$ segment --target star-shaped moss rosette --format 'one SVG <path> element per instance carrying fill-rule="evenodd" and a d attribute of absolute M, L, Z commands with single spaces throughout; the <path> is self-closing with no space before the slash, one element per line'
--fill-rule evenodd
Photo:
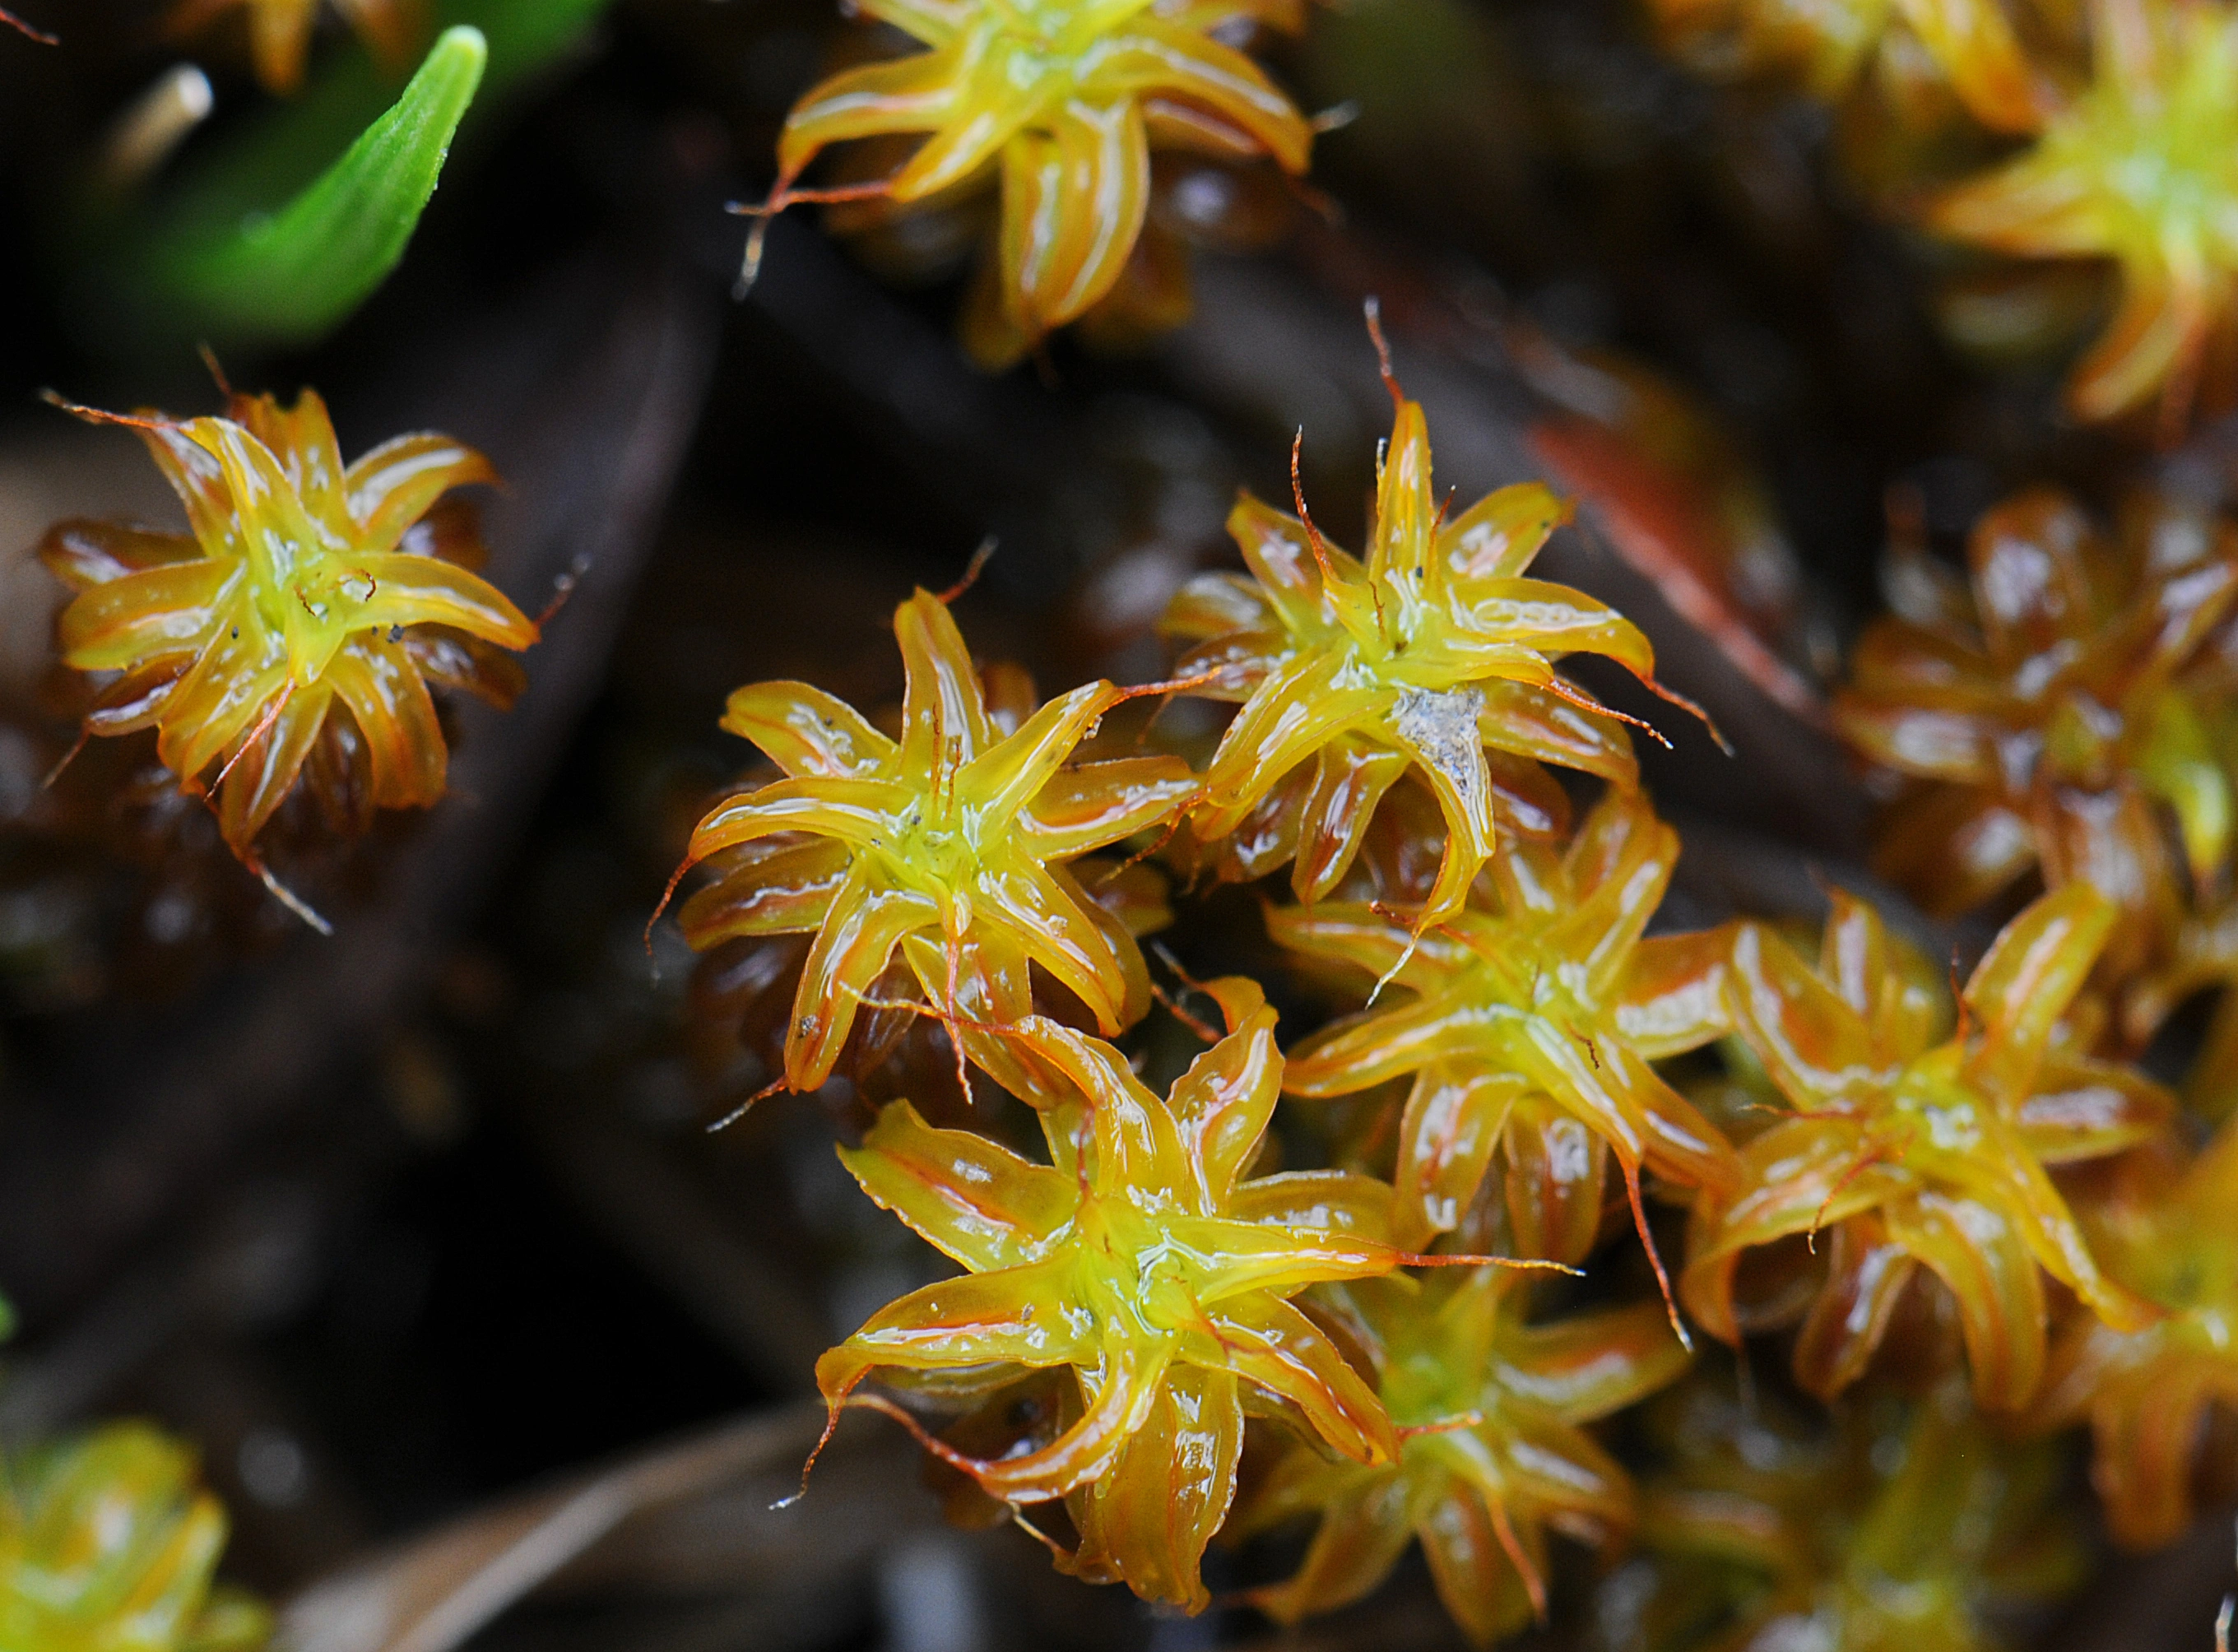
<path fill-rule="evenodd" d="M 1483 1648 L 1546 1613 L 1548 1529 L 1600 1549 L 1627 1535 L 1633 1516 L 1630 1477 L 1584 1428 L 1665 1386 L 1684 1370 L 1688 1358 L 1654 1303 L 1532 1324 L 1527 1285 L 1517 1275 L 1489 1269 L 1402 1283 L 1373 1280 L 1326 1289 L 1381 1372 L 1380 1393 L 1401 1441 L 1394 1460 L 1376 1465 L 1337 1459 L 1301 1443 L 1288 1450 L 1236 1513 L 1238 1536 L 1311 1516 L 1319 1523 L 1298 1572 L 1286 1583 L 1251 1591 L 1250 1602 L 1286 1624 L 1363 1598 L 1387 1577 L 1411 1541 L 1420 1541 L 1441 1601 L 1473 1643 Z"/>
<path fill-rule="evenodd" d="M 1499 1149 L 1505 1147 L 1508 1219 L 1525 1252 L 1580 1262 L 1599 1233 L 1606 1157 L 1613 1154 L 1650 1256 L 1640 1181 L 1643 1167 L 1685 1189 L 1736 1190 L 1739 1168 L 1726 1141 L 1649 1063 L 1711 1043 L 1731 1028 L 1723 985 L 1733 929 L 1642 939 L 1678 861 L 1678 838 L 1639 793 L 1610 792 L 1561 852 L 1537 844 L 1512 844 L 1494 867 L 1498 910 L 1474 904 L 1422 931 L 1374 906 L 1345 903 L 1269 909 L 1266 922 L 1275 942 L 1312 964 L 1347 966 L 1378 985 L 1377 1004 L 1308 1038 L 1292 1051 L 1285 1087 L 1294 1095 L 1318 1100 L 1354 1094 L 1407 1077 L 1414 1080 L 1399 1125 L 1394 1233 L 1417 1246 L 1459 1226 Z M 1405 999 L 1381 1008 L 1385 992 Z"/>
<path fill-rule="evenodd" d="M 1075 996 L 1109 1036 L 1148 1013 L 1149 982 L 1137 946 L 1122 922 L 1085 894 L 1065 863 L 1169 818 L 1195 793 L 1196 782 L 1176 757 L 1128 757 L 1070 766 L 1078 745 L 1128 693 L 1103 682 L 1070 691 L 1007 731 L 990 716 L 985 687 L 944 600 L 921 590 L 897 609 L 893 623 L 906 674 L 901 737 L 889 738 L 852 708 L 805 683 L 778 682 L 743 687 L 731 697 L 722 726 L 759 747 L 785 777 L 720 803 L 698 826 L 679 872 L 722 856 L 717 879 L 687 902 L 680 916 L 687 940 L 701 950 L 730 938 L 814 932 L 785 1041 L 785 1084 L 813 1091 L 829 1078 L 864 998 L 899 951 L 932 1005 L 949 1020 L 1007 1025 L 1031 1014 L 1034 966 Z M 999 1041 L 988 1052 L 1001 1077 L 1011 1077 Z"/>
<path fill-rule="evenodd" d="M 2238 1462 L 2230 1453 L 2232 1423 L 2238 1420 L 2238 1128 L 2228 1124 L 2188 1167 L 2171 1154 L 2155 1155 L 2116 1196 L 2085 1207 L 2093 1240 L 2114 1274 L 2167 1312 L 2165 1318 L 2141 1330 L 2123 1333 L 2081 1314 L 2063 1325 L 2054 1343 L 2049 1370 L 2030 1418 L 2047 1431 L 2088 1420 L 2095 1439 L 2093 1477 L 2112 1536 L 2123 1545 L 2144 1550 L 2173 1542 L 2190 1526 L 2201 1497 L 2220 1502 L 2238 1488 Z"/>
<path fill-rule="evenodd" d="M 2238 598 L 2238 528 L 2146 508 L 2116 543 L 2063 493 L 2037 489 L 1985 512 L 1969 539 L 1970 588 L 1962 588 L 1917 557 L 1897 565 L 1891 584 L 1907 611 L 1874 624 L 1855 648 L 1851 680 L 1834 703 L 1835 726 L 1860 756 L 1905 785 L 1880 824 L 1874 868 L 1940 915 L 1956 915 L 1988 902 L 2035 869 L 2051 887 L 2086 882 L 2116 898 L 2123 912 L 2109 970 L 2129 972 L 2162 943 L 2180 912 L 2182 892 L 2163 845 L 2162 811 L 2176 828 L 2195 889 L 2212 889 L 2229 862 L 2235 800 L 2213 732 L 2228 705 L 2228 687 L 2194 682 L 2190 670 Z"/>
<path fill-rule="evenodd" d="M 2094 0 L 2090 10 L 2094 64 L 2091 83 L 2051 121 L 2040 140 L 2023 155 L 1942 195 L 1927 208 L 1925 223 L 1938 235 L 2022 258 L 2109 260 L 2120 281 L 2120 306 L 2102 336 L 2074 370 L 2066 393 L 2069 409 L 2082 420 L 2108 420 L 2158 400 L 2162 435 L 2180 435 L 2208 378 L 2228 375 L 2238 342 L 2238 9 L 2206 0 Z M 2230 387 L 2212 386 L 2221 401 Z"/>
<path fill-rule="evenodd" d="M 2051 1606 L 2088 1576 L 2089 1558 L 2062 1492 L 2061 1454 L 2054 1444 L 2011 1444 L 1970 1412 L 1963 1386 L 1945 1386 L 1912 1404 L 1885 1397 L 1842 1407 L 1829 1431 L 1807 1428 L 1763 1400 L 1745 1404 L 1704 1380 L 1651 1407 L 1651 1428 L 1665 1440 L 1671 1468 L 1641 1487 L 1639 1540 L 1652 1557 L 1620 1582 L 1623 1599 L 1603 1603 L 1606 1642 L 1652 1652 L 1770 1652 L 1776 1648 L 1840 1649 L 1840 1652 L 1991 1652 L 2011 1644 L 2002 1631 L 2017 1618 Z"/>
<path fill-rule="evenodd" d="M 1139 1082 L 1117 1049 L 1042 1017 L 965 1037 L 1013 1041 L 1071 1097 L 1039 1113 L 1052 1163 L 1037 1166 L 974 1133 L 928 1128 L 905 1101 L 891 1105 L 861 1148 L 840 1153 L 869 1194 L 970 1272 L 897 1300 L 819 1361 L 816 1376 L 834 1418 L 864 1379 L 1071 1368 L 1079 1389 L 1079 1411 L 1060 1434 L 1030 1449 L 982 1459 L 926 1436 L 929 1448 L 1000 1502 L 1027 1504 L 1065 1497 L 1080 1542 L 1066 1569 L 1195 1610 L 1208 1603 L 1198 1562 L 1231 1502 L 1246 1409 L 1278 1411 L 1339 1455 L 1371 1464 L 1392 1461 L 1399 1443 L 1381 1402 L 1322 1331 L 1288 1299 L 1314 1282 L 1381 1276 L 1414 1259 L 1387 1240 L 1388 1187 L 1337 1171 L 1296 1172 L 1245 1180 L 1281 1087 L 1274 1012 L 1248 980 L 1209 983 L 1230 1029 L 1161 1099 Z"/>
<path fill-rule="evenodd" d="M 221 18 L 237 12 L 245 17 L 254 67 L 259 82 L 269 91 L 285 96 L 301 88 L 320 0 L 176 0 L 166 20 L 166 31 L 179 40 L 199 35 Z M 426 0 L 334 0 L 334 7 L 386 68 L 398 73 L 410 68 L 431 33 Z"/>
<path fill-rule="evenodd" d="M 1122 279 L 1142 236 L 1151 194 L 1150 153 L 1154 145 L 1229 158 L 1269 157 L 1293 176 L 1307 169 L 1313 128 L 1252 60 L 1219 37 L 1255 24 L 1295 30 L 1300 0 L 865 0 L 864 13 L 924 43 L 927 50 L 846 70 L 812 88 L 791 110 L 778 142 L 778 179 L 760 215 L 811 200 L 930 203 L 1000 182 L 1000 231 L 963 323 L 966 343 L 984 366 L 1004 367 L 1108 297 Z M 806 189 L 797 182 L 829 145 L 919 134 L 924 139 L 895 170 L 875 181 Z"/>
<path fill-rule="evenodd" d="M 228 1517 L 215 1497 L 200 1486 L 193 1452 L 145 1424 L 116 1423 L 78 1438 L 11 1452 L 0 1481 L 0 1643 L 22 1652 L 258 1652 L 270 1635 L 270 1616 L 261 1604 L 211 1582 L 228 1536 Z"/>
<path fill-rule="evenodd" d="M 189 793 L 213 794 L 226 843 L 254 866 L 256 835 L 307 772 L 332 824 L 364 823 L 372 809 L 432 806 L 446 791 L 448 749 L 428 685 L 465 691 L 509 706 L 524 680 L 507 654 L 534 644 L 539 630 L 503 594 L 468 569 L 483 553 L 472 518 L 443 498 L 454 488 L 496 479 L 481 455 L 440 434 L 399 436 L 344 467 L 324 402 L 307 390 L 292 410 L 267 397 L 235 396 L 228 415 L 180 421 L 78 412 L 91 420 L 134 426 L 186 507 L 190 533 L 177 536 L 98 522 L 63 522 L 40 545 L 45 565 L 76 592 L 57 624 L 64 663 L 83 672 L 111 673 L 84 725 L 89 735 L 120 735 L 154 726 L 161 759 Z"/>
<path fill-rule="evenodd" d="M 1633 624 L 1580 591 L 1522 575 L 1570 509 L 1541 485 L 1503 487 L 1451 521 L 1433 487 L 1431 452 L 1424 411 L 1385 373 L 1398 412 L 1381 468 L 1369 552 L 1365 563 L 1327 544 L 1304 512 L 1290 517 L 1244 493 L 1228 522 L 1250 573 L 1202 575 L 1176 595 L 1162 629 L 1192 645 L 1175 671 L 1200 696 L 1242 703 L 1215 753 L 1190 826 L 1200 840 L 1219 840 L 1235 831 L 1303 763 L 1317 764 L 1298 835 L 1293 886 L 1310 903 L 1341 879 L 1382 796 L 1401 775 L 1414 772 L 1434 791 L 1449 834 L 1440 876 L 1420 917 L 1425 927 L 1460 909 L 1471 882 L 1498 851 L 1500 796 L 1485 750 L 1593 773 L 1626 789 L 1637 783 L 1636 763 L 1619 719 L 1559 674 L 1554 662 L 1573 653 L 1612 657 L 1657 693 L 1652 645 Z"/>
<path fill-rule="evenodd" d="M 1795 3 L 1795 0 L 1652 0 L 1652 10 L 1672 49 L 1692 63 L 1721 76 L 1768 77 L 1791 83 L 1824 101 L 1839 101 L 1868 76 L 1887 72 L 1901 83 L 1914 77 L 1907 61 L 1923 53 L 1973 117 L 1996 132 L 2029 133 L 2041 125 L 2049 99 L 2000 0 L 1834 0 L 1834 3 Z"/>
<path fill-rule="evenodd" d="M 2113 905 L 2087 884 L 2073 884 L 2041 898 L 2008 924 L 1964 987 L 1960 1027 L 1943 1036 L 1944 1008 L 1869 906 L 1837 890 L 1816 972 L 1774 931 L 1750 926 L 1733 944 L 1730 991 L 1738 1031 L 1793 1111 L 1743 1146 L 1738 1193 L 1702 1197 L 1693 1212 L 1682 1295 L 1692 1314 L 1729 1343 L 1766 1321 L 1737 1298 L 1736 1273 L 1745 1254 L 1771 1246 L 1808 1246 L 1826 1256 L 1824 1277 L 1809 1300 L 1794 1357 L 1798 1380 L 1822 1398 L 1837 1393 L 1862 1374 L 1922 1267 L 1955 1298 L 1978 1403 L 2004 1411 L 2028 1403 L 2044 1370 L 2048 1312 L 2043 1272 L 2061 1281 L 2110 1326 L 2142 1331 L 2161 1313 L 2103 1271 L 2047 1166 L 2102 1158 L 2161 1138 L 2174 1118 L 2175 1100 L 2135 1071 L 2080 1054 L 2059 1037 L 2062 1018 L 2088 977 L 2115 920 Z"/>

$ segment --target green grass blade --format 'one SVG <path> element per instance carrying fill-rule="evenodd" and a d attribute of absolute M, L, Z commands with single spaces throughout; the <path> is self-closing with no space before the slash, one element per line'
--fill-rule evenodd
<path fill-rule="evenodd" d="M 314 340 L 346 320 L 399 262 L 440 178 L 453 137 L 482 83 L 489 47 L 480 30 L 459 25 L 443 34 L 397 102 L 363 132 L 335 163 L 290 201 L 268 215 L 250 213 L 198 228 L 189 221 L 158 241 L 148 269 L 153 296 L 184 333 L 218 342 L 300 343 Z"/>
<path fill-rule="evenodd" d="M 182 168 L 168 207 L 183 219 L 202 221 L 270 207 L 304 188 L 345 145 L 377 118 L 396 93 L 394 83 L 362 50 L 343 50 L 321 59 L 306 95 L 268 109 L 209 153 Z M 466 124 L 470 134 L 487 110 L 583 40 L 612 0 L 443 0 L 435 10 L 441 26 L 478 28 L 487 43 L 487 64 L 476 108 Z"/>

